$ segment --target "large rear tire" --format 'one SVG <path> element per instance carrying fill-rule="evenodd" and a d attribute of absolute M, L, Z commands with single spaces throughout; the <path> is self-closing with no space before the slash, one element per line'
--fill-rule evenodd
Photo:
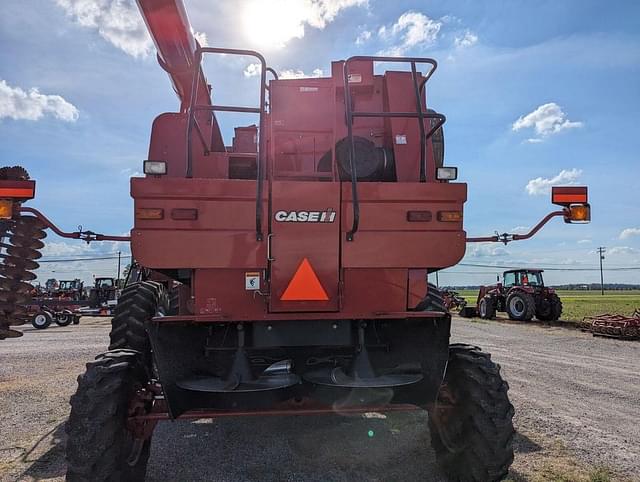
<path fill-rule="evenodd" d="M 542 302 L 536 306 L 536 318 L 542 321 L 556 321 L 560 319 L 562 312 L 563 306 L 561 301 L 559 297 L 554 293 L 549 296 L 548 299 L 544 300 L 544 307 L 541 306 Z"/>
<path fill-rule="evenodd" d="M 132 349 L 144 354 L 150 353 L 150 345 L 145 326 L 150 319 L 157 315 L 166 315 L 169 309 L 169 300 L 164 286 L 160 283 L 148 281 L 129 284 L 122 292 L 115 310 L 115 315 L 112 320 L 112 328 L 110 334 L 110 341 L 109 350 L 120 349 Z"/>
<path fill-rule="evenodd" d="M 508 398 L 508 384 L 500 376 L 500 366 L 491 361 L 490 355 L 473 346 L 458 344 L 452 344 L 449 351 L 449 360 L 444 382 L 440 389 L 436 403 L 429 410 L 429 424 L 432 445 L 438 462 L 444 474 L 450 481 L 471 482 L 488 482 L 502 480 L 507 474 L 513 459 L 513 437 L 515 432 L 512 421 L 514 409 Z"/>
<path fill-rule="evenodd" d="M 130 350 L 115 350 L 99 355 L 95 360 L 87 364 L 86 372 L 78 378 L 78 389 L 71 399 L 71 411 L 66 429 L 68 437 L 66 453 L 68 466 L 66 480 L 70 482 L 129 481 L 144 481 L 151 442 L 148 438 L 139 450 L 134 451 L 135 441 L 133 436 L 126 426 L 129 403 L 136 389 L 146 382 L 146 372 L 137 353 Z"/>
<path fill-rule="evenodd" d="M 529 321 L 534 317 L 535 311 L 535 300 L 531 294 L 520 291 L 512 291 L 508 296 L 506 300 L 506 311 L 510 319 L 521 321 Z"/>
<path fill-rule="evenodd" d="M 484 296 L 480 301 L 478 307 L 478 313 L 481 319 L 493 319 L 496 313 L 496 309 L 494 301 L 491 296 Z"/>

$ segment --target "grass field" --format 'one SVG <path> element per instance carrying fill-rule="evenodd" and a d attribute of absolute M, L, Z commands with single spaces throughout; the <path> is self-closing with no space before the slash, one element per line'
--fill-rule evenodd
<path fill-rule="evenodd" d="M 640 290 L 620 291 L 605 291 L 605 295 L 601 295 L 599 291 L 578 291 L 558 290 L 558 294 L 562 301 L 563 305 L 563 310 L 562 321 L 580 321 L 586 316 L 590 316 L 607 313 L 614 314 L 620 314 L 629 316 L 636 308 L 640 308 Z M 458 293 L 466 298 L 470 306 L 474 306 L 477 296 L 477 290 L 462 290 Z"/>

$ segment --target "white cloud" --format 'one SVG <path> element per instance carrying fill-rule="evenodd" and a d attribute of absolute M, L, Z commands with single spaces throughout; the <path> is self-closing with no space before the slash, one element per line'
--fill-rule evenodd
<path fill-rule="evenodd" d="M 77 108 L 62 97 L 58 95 L 51 95 L 41 94 L 37 88 L 32 88 L 27 92 L 19 87 L 11 87 L 4 80 L 0 80 L 0 119 L 5 118 L 11 118 L 17 120 L 38 120 L 46 115 L 50 115 L 58 119 L 68 122 L 74 122 L 78 119 L 79 113 Z"/>
<path fill-rule="evenodd" d="M 198 32 L 192 31 L 192 33 L 194 37 L 197 41 L 199 43 L 200 47 L 205 47 L 209 46 L 208 41 L 208 39 L 206 33 L 202 32 Z"/>
<path fill-rule="evenodd" d="M 273 47 L 278 48 L 284 47 L 288 41 L 294 38 L 302 38 L 305 34 L 305 25 L 319 29 L 324 29 L 328 23 L 332 22 L 341 11 L 351 7 L 368 5 L 368 0 L 273 0 L 269 2 L 262 0 L 254 0 L 246 5 L 243 15 L 245 33 L 263 48 Z"/>
<path fill-rule="evenodd" d="M 517 226 L 511 229 L 511 233 L 524 234 L 530 231 L 530 227 L 524 226 Z"/>
<path fill-rule="evenodd" d="M 75 22 L 83 27 L 97 30 L 100 35 L 115 46 L 133 57 L 144 57 L 151 53 L 153 45 L 138 9 L 133 0 L 56 0 L 56 2 Z"/>
<path fill-rule="evenodd" d="M 608 248 L 606 252 L 610 255 L 628 255 L 633 254 L 640 253 L 640 250 L 631 247 L 625 246 L 615 246 L 617 247 Z"/>
<path fill-rule="evenodd" d="M 627 229 L 623 229 L 619 236 L 620 239 L 626 239 L 630 238 L 634 236 L 640 236 L 640 228 L 625 228 Z"/>
<path fill-rule="evenodd" d="M 578 244 L 588 244 L 592 243 L 592 240 L 588 239 L 582 239 L 577 241 Z"/>
<path fill-rule="evenodd" d="M 567 170 L 562 170 L 557 176 L 550 178 L 545 178 L 539 177 L 529 181 L 526 186 L 526 190 L 529 195 L 543 195 L 547 194 L 551 191 L 551 187 L 555 185 L 567 185 L 574 184 L 582 174 L 582 170 L 574 168 Z"/>
<path fill-rule="evenodd" d="M 368 30 L 365 30 L 360 33 L 356 39 L 356 43 L 357 45 L 361 45 L 365 43 L 371 38 L 372 34 L 372 32 Z"/>
<path fill-rule="evenodd" d="M 493 257 L 506 256 L 510 254 L 508 250 L 504 246 L 497 243 L 475 243 L 467 247 L 466 256 L 472 258 L 489 257 Z"/>
<path fill-rule="evenodd" d="M 421 13 L 412 11 L 409 11 L 402 14 L 394 24 L 390 27 L 382 26 L 379 30 L 377 35 L 382 39 L 395 44 L 379 52 L 382 55 L 403 55 L 411 49 L 417 46 L 427 46 L 432 45 L 436 41 L 442 25 L 441 21 L 434 20 Z"/>
<path fill-rule="evenodd" d="M 478 36 L 470 31 L 468 30 L 461 36 L 456 36 L 454 39 L 454 44 L 456 48 L 467 48 L 472 46 L 476 44 L 478 40 Z"/>
<path fill-rule="evenodd" d="M 553 102 L 539 106 L 530 113 L 520 117 L 512 125 L 512 130 L 517 131 L 522 129 L 533 128 L 535 132 L 539 137 L 537 138 L 528 139 L 528 142 L 540 142 L 545 138 L 553 134 L 556 134 L 567 129 L 582 127 L 584 123 L 578 122 L 570 121 L 559 105 Z"/>
<path fill-rule="evenodd" d="M 312 74 L 307 74 L 303 71 L 299 69 L 297 70 L 287 69 L 279 71 L 279 79 L 296 79 L 314 77 L 322 77 L 323 73 L 321 69 L 317 68 L 312 71 Z"/>
<path fill-rule="evenodd" d="M 252 63 L 247 66 L 243 72 L 244 76 L 248 78 L 258 76 L 261 74 L 261 64 L 257 63 Z"/>

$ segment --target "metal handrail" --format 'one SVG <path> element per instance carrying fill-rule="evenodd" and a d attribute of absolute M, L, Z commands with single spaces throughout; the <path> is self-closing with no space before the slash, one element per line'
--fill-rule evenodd
<path fill-rule="evenodd" d="M 357 189 L 357 176 L 355 162 L 355 142 L 353 134 L 353 117 L 413 118 L 417 118 L 419 123 L 421 142 L 420 165 L 420 182 L 426 182 L 426 141 L 446 122 L 446 118 L 443 114 L 423 112 L 421 91 L 437 68 L 437 61 L 431 58 L 409 57 L 363 56 L 352 56 L 345 61 L 343 67 L 343 76 L 345 96 L 345 110 L 348 136 L 350 147 L 350 164 L 352 191 L 353 219 L 352 227 L 345 239 L 352 242 L 359 226 L 359 203 Z M 352 111 L 348 64 L 353 61 L 364 61 L 402 63 L 410 63 L 416 101 L 416 112 L 376 112 Z M 417 63 L 426 63 L 432 65 L 424 79 L 419 84 L 416 66 Z M 439 119 L 437 123 L 425 134 L 424 119 Z"/>
<path fill-rule="evenodd" d="M 211 111 L 213 116 L 216 111 L 228 112 L 255 113 L 259 114 L 258 151 L 256 158 L 256 179 L 257 185 L 256 208 L 256 240 L 263 241 L 262 224 L 262 210 L 263 176 L 262 167 L 264 163 L 264 157 L 266 150 L 263 128 L 266 122 L 265 118 L 266 78 L 267 68 L 265 59 L 260 53 L 252 50 L 229 49 L 223 48 L 199 47 L 196 51 L 196 65 L 200 67 L 204 53 L 223 54 L 250 56 L 257 58 L 261 65 L 260 94 L 260 104 L 258 108 L 249 107 L 218 105 L 197 105 L 197 90 L 200 79 L 200 69 L 194 68 L 190 102 L 188 112 L 187 139 L 187 163 L 185 177 L 192 178 L 192 132 L 195 125 L 206 153 L 211 149 L 204 141 L 204 137 L 195 117 L 195 113 L 199 111 Z"/>

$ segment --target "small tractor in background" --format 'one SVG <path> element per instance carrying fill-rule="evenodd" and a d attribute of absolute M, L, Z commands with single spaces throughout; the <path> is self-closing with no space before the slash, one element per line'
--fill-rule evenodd
<path fill-rule="evenodd" d="M 541 269 L 517 269 L 503 272 L 503 282 L 488 286 L 481 286 L 478 295 L 476 307 L 479 318 L 488 319 L 494 318 L 497 312 L 506 312 L 511 320 L 530 321 L 534 316 L 541 321 L 557 321 L 562 313 L 562 302 L 553 288 L 545 287 Z"/>
<path fill-rule="evenodd" d="M 84 286 L 83 282 L 79 279 L 72 280 L 63 280 L 59 281 L 58 289 L 56 293 L 58 297 L 71 300 L 78 301 L 84 299 Z"/>
<path fill-rule="evenodd" d="M 89 303 L 89 307 L 94 309 L 97 308 L 113 306 L 117 303 L 118 295 L 119 291 L 117 281 L 115 278 L 103 277 L 97 277 L 94 282 L 94 286 L 90 288 L 88 297 Z"/>
<path fill-rule="evenodd" d="M 89 231 L 64 232 L 39 211 L 21 204 L 35 197 L 35 183 L 21 166 L 0 168 L 0 234 L 5 239 L 0 270 L 0 339 L 23 334 L 11 328 L 24 322 L 24 310 L 47 228 L 62 237 L 81 240 L 130 242 L 132 254 L 142 268 L 121 293 L 112 321 L 109 350 L 86 365 L 86 373 L 79 377 L 67 426 L 67 481 L 144 480 L 154 426 L 161 420 L 250 415 L 341 413 L 426 409 L 432 446 L 443 472 L 452 480 L 491 482 L 505 478 L 513 460 L 514 410 L 498 364 L 476 346 L 450 343 L 451 316 L 430 276 L 461 261 L 469 242 L 508 242 L 530 238 L 555 216 L 569 223 L 590 221 L 586 186 L 553 187 L 552 202 L 559 206 L 528 233 L 469 238 L 462 224 L 468 184 L 457 181 L 457 168 L 444 165 L 443 115 L 427 108 L 427 84 L 438 66 L 433 58 L 358 56 L 333 62 L 326 78 L 280 79 L 258 51 L 203 47 L 196 42 L 182 0 L 136 0 L 157 49 L 159 63 L 168 74 L 180 101 L 179 111 L 160 114 L 152 125 L 148 159 L 143 162 L 144 176 L 131 178 L 134 226 L 129 236 L 102 235 Z M 201 69 L 203 56 L 242 56 L 260 65 L 255 107 L 221 104 Z M 225 143 L 216 112 L 250 113 L 260 122 L 236 128 L 234 142 Z M 380 65 L 396 67 L 379 73 Z M 177 285 L 158 282 L 163 276 Z"/>

